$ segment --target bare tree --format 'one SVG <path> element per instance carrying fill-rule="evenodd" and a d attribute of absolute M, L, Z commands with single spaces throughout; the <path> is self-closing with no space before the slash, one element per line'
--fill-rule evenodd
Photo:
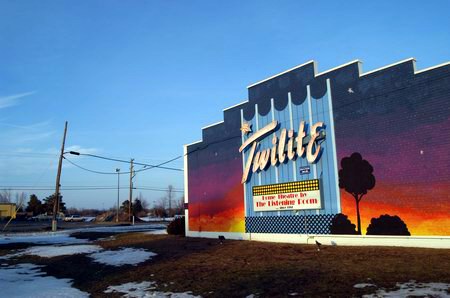
<path fill-rule="evenodd" d="M 174 187 L 171 185 L 169 185 L 167 191 L 166 197 L 168 202 L 168 212 L 169 216 L 173 216 L 172 203 L 172 202 L 174 198 Z"/>
<path fill-rule="evenodd" d="M 16 209 L 21 210 L 19 209 L 23 209 L 24 204 L 25 206 L 26 197 L 27 199 L 27 194 L 24 192 L 20 192 L 22 193 L 16 193 L 15 196 Z"/>
<path fill-rule="evenodd" d="M 154 207 L 156 208 L 160 208 L 164 210 L 168 209 L 167 208 L 167 197 L 163 196 L 165 197 L 161 197 L 156 203 L 155 201 Z"/>
<path fill-rule="evenodd" d="M 3 189 L 0 193 L 0 202 L 5 203 L 10 203 L 12 198 L 12 193 L 10 189 Z"/>
<path fill-rule="evenodd" d="M 145 212 L 148 212 L 149 206 L 149 205 L 148 201 L 144 198 L 141 200 L 141 204 Z"/>
<path fill-rule="evenodd" d="M 162 217 L 169 216 L 173 216 L 174 212 L 177 207 L 179 203 L 175 200 L 175 191 L 173 186 L 169 185 L 167 188 L 166 195 L 157 200 L 154 205 L 153 209 L 153 213 L 157 216 Z"/>
<path fill-rule="evenodd" d="M 155 203 L 152 211 L 155 216 L 160 217 L 165 217 L 167 216 L 166 207 L 166 202 L 165 198 L 166 197 L 162 198 L 156 202 Z"/>
<path fill-rule="evenodd" d="M 139 194 L 137 198 L 141 203 L 142 207 L 145 212 L 147 212 L 149 208 L 149 204 L 147 200 L 144 197 L 140 191 Z"/>
<path fill-rule="evenodd" d="M 184 213 L 184 196 L 183 196 L 176 200 L 175 199 L 175 204 L 174 213 L 178 215 L 183 215 Z"/>

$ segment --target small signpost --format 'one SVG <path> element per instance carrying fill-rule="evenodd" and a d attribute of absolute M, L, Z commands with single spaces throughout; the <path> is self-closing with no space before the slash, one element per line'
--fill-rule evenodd
<path fill-rule="evenodd" d="M 300 167 L 299 170 L 299 171 L 301 175 L 310 174 L 310 166 L 302 166 L 304 167 Z"/>

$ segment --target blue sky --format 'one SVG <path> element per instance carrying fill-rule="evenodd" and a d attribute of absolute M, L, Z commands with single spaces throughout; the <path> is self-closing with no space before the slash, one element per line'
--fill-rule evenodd
<path fill-rule="evenodd" d="M 320 72 L 358 58 L 364 61 L 363 70 L 367 71 L 411 57 L 416 57 L 418 70 L 449 61 L 450 35 L 450 1 L 154 1 L 0 1 L 0 188 L 26 186 L 33 188 L 54 187 L 58 152 L 65 120 L 69 122 L 66 146 L 81 152 L 126 159 L 134 158 L 139 162 L 155 164 L 183 154 L 183 144 L 200 140 L 202 127 L 222 120 L 222 109 L 247 100 L 247 85 L 310 60 L 316 60 Z M 61 191 L 68 206 L 91 208 L 110 208 L 116 203 L 116 190 Z M 61 186 L 117 186 L 117 176 L 92 174 L 64 162 Z M 183 189 L 183 176 L 181 172 L 154 169 L 136 174 L 135 187 L 166 188 L 170 183 L 177 189 Z M 118 167 L 125 171 L 128 165 L 84 157 L 67 157 L 83 167 L 112 173 Z M 141 190 L 142 194 L 150 203 L 164 196 L 164 192 Z M 51 194 L 52 190 L 38 191 L 25 190 L 26 194 L 36 193 L 40 199 Z M 177 168 L 184 167 L 181 159 L 167 165 Z M 121 186 L 126 188 L 128 176 L 122 175 Z M 127 190 L 122 189 L 121 200 L 127 199 Z"/>

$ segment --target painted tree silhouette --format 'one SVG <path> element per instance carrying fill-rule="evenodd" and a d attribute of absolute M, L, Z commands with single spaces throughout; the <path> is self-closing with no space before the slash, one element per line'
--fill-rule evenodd
<path fill-rule="evenodd" d="M 357 233 L 361 235 L 361 222 L 360 217 L 359 204 L 364 195 L 367 194 L 367 191 L 373 189 L 375 185 L 375 177 L 373 174 L 373 168 L 368 161 L 362 159 L 362 155 L 356 152 L 349 157 L 344 157 L 341 161 L 341 168 L 339 171 L 339 187 L 344 189 L 353 196 L 356 202 L 357 218 Z"/>

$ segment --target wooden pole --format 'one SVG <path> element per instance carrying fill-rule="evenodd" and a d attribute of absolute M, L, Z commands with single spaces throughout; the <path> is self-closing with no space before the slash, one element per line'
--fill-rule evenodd
<path fill-rule="evenodd" d="M 129 198 L 129 208 L 128 212 L 129 216 L 129 222 L 131 222 L 131 208 L 132 200 L 133 182 L 132 183 L 133 175 L 133 163 L 134 159 L 131 159 L 130 170 L 130 181 Z"/>
<path fill-rule="evenodd" d="M 52 225 L 52 231 L 56 231 L 57 229 L 57 214 L 59 211 L 59 204 L 60 180 L 62 165 L 63 156 L 64 152 L 67 129 L 68 123 L 66 120 L 65 124 L 64 133 L 62 141 L 61 150 L 59 159 L 57 175 L 56 180 L 55 194 L 53 210 Z"/>
<path fill-rule="evenodd" d="M 116 168 L 117 177 L 118 181 L 117 192 L 117 202 L 116 219 L 116 223 L 120 222 L 119 221 L 119 204 L 120 204 L 119 200 L 120 194 L 120 169 L 118 168 Z"/>

